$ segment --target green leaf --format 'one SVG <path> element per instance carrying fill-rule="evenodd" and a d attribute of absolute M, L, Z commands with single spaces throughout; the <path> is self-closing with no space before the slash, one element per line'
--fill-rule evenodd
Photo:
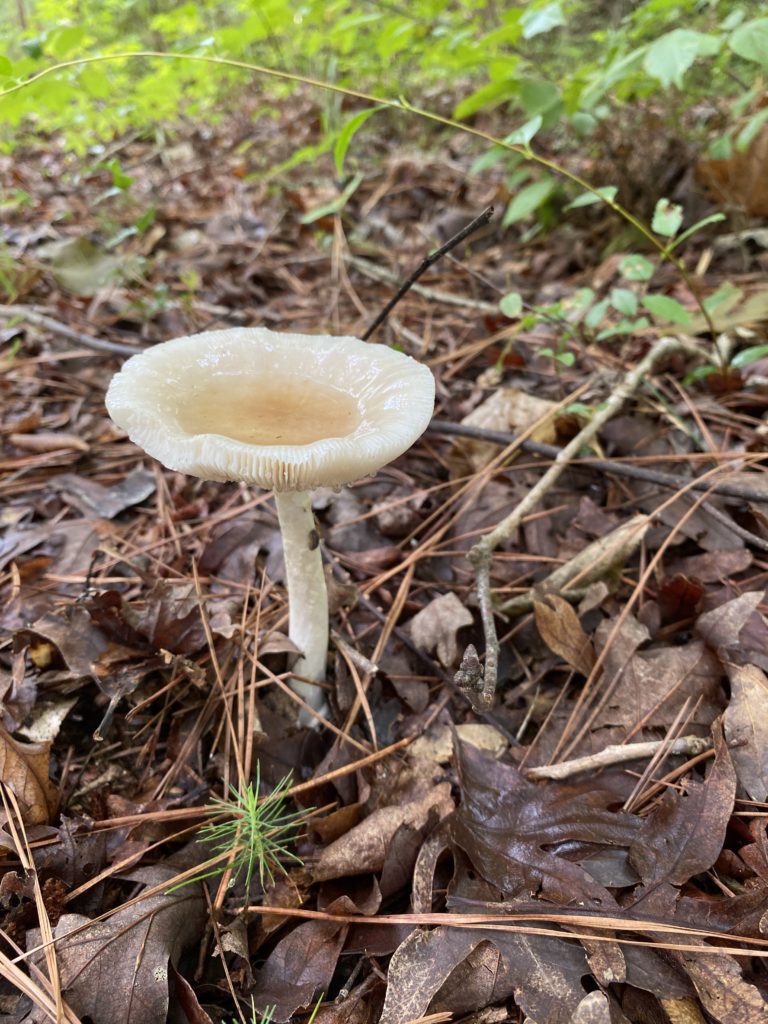
<path fill-rule="evenodd" d="M 735 355 L 731 360 L 730 365 L 736 368 L 742 368 L 768 356 L 768 344 L 755 345 L 742 350 Z"/>
<path fill-rule="evenodd" d="M 555 188 L 555 181 L 551 178 L 543 178 L 525 187 L 513 198 L 506 210 L 502 222 L 503 228 L 526 217 L 532 213 L 546 201 Z"/>
<path fill-rule="evenodd" d="M 569 210 L 584 207 L 602 202 L 612 202 L 618 191 L 617 187 L 613 186 L 605 186 L 594 191 L 586 192 L 578 196 L 565 207 L 565 210 Z"/>
<path fill-rule="evenodd" d="M 0 55 L 0 75 L 7 76 L 11 76 L 13 72 L 13 66 L 11 62 L 8 58 L 3 55 Z"/>
<path fill-rule="evenodd" d="M 681 89 L 683 77 L 698 56 L 711 55 L 720 49 L 720 40 L 716 37 L 703 34 L 692 30 L 679 28 L 671 31 L 655 40 L 649 47 L 643 61 L 643 67 L 648 74 L 660 81 L 663 86 L 668 88 L 671 84 Z"/>
<path fill-rule="evenodd" d="M 454 109 L 453 116 L 454 120 L 462 120 L 484 109 L 490 109 L 517 94 L 518 88 L 517 79 L 506 79 L 489 83 L 472 93 L 458 104 Z"/>
<path fill-rule="evenodd" d="M 583 287 L 563 299 L 561 303 L 563 313 L 567 315 L 569 321 L 572 322 L 576 321 L 580 315 L 584 314 L 594 300 L 595 296 L 594 290 L 588 287 Z"/>
<path fill-rule="evenodd" d="M 677 234 L 683 219 L 683 209 L 681 205 L 673 203 L 665 198 L 660 198 L 656 204 L 653 215 L 652 224 L 652 230 L 665 237 L 672 237 Z"/>
<path fill-rule="evenodd" d="M 559 2 L 553 2 L 539 8 L 527 9 L 520 19 L 524 39 L 530 39 L 537 35 L 546 33 L 567 23 Z"/>
<path fill-rule="evenodd" d="M 363 175 L 358 173 L 350 181 L 338 197 L 304 214 L 300 219 L 300 224 L 311 224 L 324 217 L 341 212 L 351 196 L 363 180 Z"/>
<path fill-rule="evenodd" d="M 21 44 L 21 48 L 25 55 L 35 60 L 39 59 L 43 56 L 46 39 L 45 35 L 35 37 L 23 40 Z"/>
<path fill-rule="evenodd" d="M 638 305 L 638 300 L 636 294 L 631 290 L 617 287 L 612 289 L 610 296 L 610 302 L 614 309 L 625 316 L 636 316 Z"/>
<path fill-rule="evenodd" d="M 689 324 L 692 319 L 692 314 L 676 300 L 668 296 L 652 294 L 646 296 L 641 300 L 644 307 L 657 318 L 663 321 L 683 325 Z"/>
<path fill-rule="evenodd" d="M 645 281 L 650 280 L 654 272 L 654 264 L 645 257 L 640 254 L 631 254 L 622 258 L 618 268 L 621 276 L 630 281 Z"/>
<path fill-rule="evenodd" d="M 728 39 L 728 45 L 732 51 L 742 58 L 759 64 L 768 65 L 768 18 L 761 18 L 746 22 L 738 27 Z"/>
<path fill-rule="evenodd" d="M 530 118 L 539 114 L 543 115 L 560 103 L 560 91 L 555 83 L 545 79 L 521 78 L 519 82 L 519 99 L 525 115 Z"/>
<path fill-rule="evenodd" d="M 502 297 L 499 303 L 499 307 L 502 313 L 507 317 L 511 319 L 517 319 L 522 311 L 523 305 L 522 296 L 516 292 L 511 292 Z"/>
<path fill-rule="evenodd" d="M 371 116 L 384 108 L 380 105 L 359 111 L 344 124 L 335 143 L 333 154 L 335 167 L 339 178 L 343 176 L 345 158 L 350 144 L 356 132 Z"/>
<path fill-rule="evenodd" d="M 721 315 L 728 312 L 735 307 L 743 296 L 743 290 L 729 282 L 726 283 L 703 300 L 703 305 L 705 309 L 710 316 L 716 312 Z"/>
<path fill-rule="evenodd" d="M 609 307 L 610 303 L 610 299 L 603 299 L 592 307 L 587 313 L 584 319 L 585 325 L 591 329 L 596 328 L 602 321 Z"/>
<path fill-rule="evenodd" d="M 117 158 L 114 158 L 104 166 L 111 172 L 112 178 L 112 183 L 114 187 L 122 191 L 127 190 L 132 184 L 134 179 L 124 173 Z"/>
<path fill-rule="evenodd" d="M 538 114 L 520 127 L 505 137 L 504 141 L 511 145 L 520 145 L 528 147 L 532 139 L 542 126 L 542 117 Z"/>
<path fill-rule="evenodd" d="M 762 127 L 768 119 L 768 107 L 764 107 L 752 116 L 744 127 L 739 132 L 736 139 L 736 147 L 739 152 L 745 152 L 749 147 Z"/>
<path fill-rule="evenodd" d="M 569 351 L 555 354 L 555 359 L 564 366 L 569 367 L 573 366 L 575 362 L 575 354 Z"/>
<path fill-rule="evenodd" d="M 718 212 L 707 216 L 698 221 L 679 236 L 671 243 L 665 247 L 664 252 L 669 253 L 671 252 L 696 232 L 705 226 L 725 220 L 726 216 L 724 213 Z"/>
<path fill-rule="evenodd" d="M 84 26 L 64 26 L 55 29 L 47 35 L 46 51 L 59 60 L 72 55 L 80 46 L 86 34 Z"/>
<path fill-rule="evenodd" d="M 606 328 L 597 334 L 596 340 L 602 340 L 619 335 L 626 335 L 640 332 L 649 326 L 650 322 L 647 317 L 642 316 L 635 319 L 629 319 L 623 318 L 621 321 Z"/>

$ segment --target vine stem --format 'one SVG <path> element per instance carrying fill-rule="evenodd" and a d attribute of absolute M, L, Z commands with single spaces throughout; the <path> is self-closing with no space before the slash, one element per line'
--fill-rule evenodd
<path fill-rule="evenodd" d="M 387 98 L 291 72 L 233 59 L 200 54 L 184 54 L 165 51 L 142 50 L 77 58 L 53 65 L 6 89 L 0 94 L 0 98 L 21 90 L 50 75 L 69 68 L 124 59 L 145 58 L 202 62 L 218 66 L 235 68 L 305 85 L 363 101 L 367 104 L 406 112 L 482 140 L 532 161 L 592 194 L 634 227 L 657 251 L 663 260 L 668 260 L 673 264 L 691 292 L 714 340 L 716 332 L 711 316 L 699 295 L 698 289 L 681 259 L 671 254 L 670 243 L 660 240 L 648 226 L 614 199 L 581 177 L 536 152 L 528 145 L 508 142 L 482 130 L 413 105 L 403 97 L 396 99 Z"/>

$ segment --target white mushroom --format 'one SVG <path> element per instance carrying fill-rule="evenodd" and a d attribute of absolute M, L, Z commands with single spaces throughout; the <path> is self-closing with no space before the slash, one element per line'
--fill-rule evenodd
<path fill-rule="evenodd" d="M 207 332 L 166 342 L 130 358 L 112 380 L 105 398 L 109 414 L 134 442 L 167 467 L 208 480 L 241 481 L 274 490 L 282 535 L 289 602 L 289 636 L 303 654 L 294 668 L 295 674 L 316 681 L 324 680 L 328 641 L 327 593 L 309 491 L 317 486 L 339 486 L 374 472 L 408 449 L 428 425 L 434 406 L 434 380 L 428 368 L 400 352 L 353 338 L 276 333 L 260 327 Z M 322 690 L 319 686 L 293 679 L 292 688 L 319 714 L 326 709 Z"/>

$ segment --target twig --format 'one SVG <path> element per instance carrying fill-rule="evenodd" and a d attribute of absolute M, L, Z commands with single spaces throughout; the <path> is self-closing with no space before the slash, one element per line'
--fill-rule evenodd
<path fill-rule="evenodd" d="M 652 756 L 666 747 L 665 754 L 695 756 L 710 748 L 709 740 L 697 736 L 689 735 L 677 739 L 670 744 L 667 740 L 651 741 L 609 746 L 596 753 L 556 764 L 532 768 L 526 771 L 526 776 L 529 780 L 552 779 L 560 780 L 579 773 Z"/>
<path fill-rule="evenodd" d="M 557 568 L 542 581 L 524 593 L 518 595 L 502 604 L 499 610 L 508 616 L 519 615 L 530 611 L 536 599 L 542 599 L 549 593 L 560 594 L 565 600 L 572 601 L 579 600 L 593 583 L 618 574 L 635 548 L 642 542 L 650 522 L 650 516 L 637 515 L 604 536 L 599 538 L 581 550 L 570 560 Z"/>
<path fill-rule="evenodd" d="M 449 305 L 460 306 L 491 314 L 498 314 L 500 308 L 496 304 L 430 288 L 425 286 L 415 284 L 409 289 L 428 300 Z M 366 259 L 352 255 L 346 255 L 346 261 L 362 273 L 372 279 L 392 284 L 398 284 L 399 278 L 397 274 Z"/>
<path fill-rule="evenodd" d="M 686 347 L 685 341 L 672 337 L 665 337 L 660 339 L 646 355 L 623 379 L 604 404 L 584 427 L 555 457 L 552 465 L 509 515 L 470 549 L 468 557 L 475 570 L 477 591 L 486 646 L 485 669 L 482 677 L 461 671 L 456 681 L 465 691 L 475 711 L 486 711 L 492 707 L 497 683 L 497 669 L 499 645 L 492 609 L 490 570 L 493 550 L 509 538 L 522 521 L 542 500 L 581 449 L 589 444 L 604 426 L 643 383 L 660 360 Z"/>
<path fill-rule="evenodd" d="M 454 248 L 478 229 L 489 222 L 494 212 L 493 206 L 489 206 L 478 216 L 436 250 L 428 255 L 400 286 L 397 291 L 362 335 L 362 340 L 368 340 L 373 333 L 387 317 L 391 311 L 411 288 L 423 273 L 443 256 Z"/>
<path fill-rule="evenodd" d="M 673 474 L 646 468 L 628 463 L 598 458 L 587 457 L 572 461 L 571 468 L 593 469 L 605 473 L 646 481 L 677 490 L 681 484 L 681 477 Z M 507 446 L 515 442 L 516 438 L 511 432 L 491 430 L 466 424 L 458 424 L 434 419 L 426 432 L 442 435 L 465 437 Z M 766 501 L 768 497 L 768 485 L 765 489 L 753 488 L 743 483 L 711 483 L 701 481 L 690 484 L 691 490 L 706 491 L 711 494 L 735 498 L 745 501 Z M 526 453 L 539 455 L 556 460 L 562 449 L 557 446 L 524 439 L 517 446 Z"/>
<path fill-rule="evenodd" d="M 0 308 L 0 315 L 8 319 L 18 318 L 45 329 L 59 336 L 83 346 L 95 350 L 130 356 L 142 351 L 142 348 L 130 346 L 97 338 L 77 331 L 58 321 L 32 308 L 21 305 L 8 305 Z"/>

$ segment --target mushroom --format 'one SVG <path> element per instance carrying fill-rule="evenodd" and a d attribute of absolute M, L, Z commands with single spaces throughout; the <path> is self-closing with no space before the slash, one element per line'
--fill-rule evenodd
<path fill-rule="evenodd" d="M 109 415 L 138 445 L 168 468 L 209 480 L 243 482 L 274 490 L 282 537 L 289 604 L 289 636 L 302 654 L 292 671 L 312 683 L 293 678 L 290 685 L 317 714 L 300 714 L 301 724 L 315 724 L 326 707 L 320 681 L 324 680 L 328 643 L 328 603 L 326 586 L 309 491 L 320 486 L 338 487 L 375 472 L 409 448 L 429 424 L 434 405 L 434 380 L 428 368 L 401 352 L 354 338 L 276 333 L 264 328 L 242 328 L 207 332 L 162 343 L 130 358 L 112 379 L 105 399 Z"/>

